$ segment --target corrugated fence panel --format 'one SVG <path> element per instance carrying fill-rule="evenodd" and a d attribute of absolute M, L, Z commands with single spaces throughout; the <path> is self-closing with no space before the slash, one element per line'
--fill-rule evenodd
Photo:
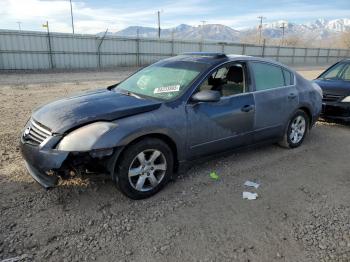
<path fill-rule="evenodd" d="M 140 43 L 140 53 L 143 54 L 155 54 L 159 56 L 159 54 L 170 55 L 171 55 L 172 49 L 172 43 L 170 42 L 162 42 L 153 40 L 149 41 L 145 40 L 141 40 Z"/>
<path fill-rule="evenodd" d="M 105 52 L 124 53 L 131 53 L 135 54 L 137 51 L 136 45 L 137 47 L 137 45 L 135 40 L 126 40 L 115 38 L 107 38 L 102 42 L 101 47 L 101 52 Z M 96 43 L 95 50 L 95 52 L 98 45 L 101 41 L 101 39 L 98 39 Z"/>
<path fill-rule="evenodd" d="M 346 57 L 348 53 L 348 50 L 340 50 L 340 56 L 342 57 Z"/>
<path fill-rule="evenodd" d="M 110 55 L 102 55 L 101 57 L 102 63 L 102 67 L 106 67 L 125 66 L 134 66 L 137 64 L 137 60 L 135 55 L 130 55 L 125 54 L 121 55 L 114 55 L 108 54 Z"/>
<path fill-rule="evenodd" d="M 293 48 L 281 47 L 279 51 L 279 56 L 293 56 Z"/>
<path fill-rule="evenodd" d="M 175 42 L 174 49 L 174 53 L 177 54 L 181 54 L 187 52 L 198 52 L 200 48 L 200 44 L 197 42 L 192 42 L 194 43 L 188 42 Z"/>
<path fill-rule="evenodd" d="M 350 56 L 349 50 L 343 49 L 308 48 L 301 48 L 270 46 L 265 46 L 235 43 L 226 43 L 191 41 L 164 39 L 149 39 L 143 38 L 139 39 L 133 38 L 108 36 L 106 37 L 98 37 L 94 35 L 77 35 L 57 33 L 50 33 L 51 50 L 50 47 L 48 34 L 44 32 L 38 32 L 6 30 L 0 30 L 0 69 L 41 69 L 60 68 L 64 69 L 126 66 L 145 65 L 171 56 L 188 52 L 222 52 L 228 54 L 239 54 L 264 57 L 276 60 L 286 64 L 295 65 L 324 65 L 331 64 L 344 58 Z"/>
<path fill-rule="evenodd" d="M 307 56 L 318 56 L 318 54 L 319 50 L 317 49 L 307 49 Z"/>
<path fill-rule="evenodd" d="M 306 50 L 305 48 L 295 48 L 295 56 L 305 56 Z"/>
<path fill-rule="evenodd" d="M 273 57 L 277 56 L 277 50 L 279 50 L 275 47 L 265 47 L 265 51 L 264 52 L 265 56 L 273 56 Z"/>
<path fill-rule="evenodd" d="M 226 54 L 235 54 L 242 55 L 243 53 L 243 45 L 236 45 L 228 44 L 230 45 L 225 45 L 225 48 L 224 49 Z"/>
<path fill-rule="evenodd" d="M 219 52 L 219 53 L 223 52 L 223 50 L 222 45 L 214 44 L 203 44 L 202 49 L 203 52 Z"/>
<path fill-rule="evenodd" d="M 319 57 L 320 56 L 327 56 L 328 54 L 328 49 L 320 49 Z"/>
<path fill-rule="evenodd" d="M 161 55 L 163 56 L 151 55 L 140 55 L 140 65 L 146 65 L 152 63 L 153 63 L 162 59 L 164 59 L 169 57 L 171 56 L 167 56 Z"/>
<path fill-rule="evenodd" d="M 260 46 L 246 46 L 245 55 L 254 56 L 261 56 L 262 54 L 262 47 Z"/>
<path fill-rule="evenodd" d="M 336 56 L 337 58 L 339 51 L 338 49 L 337 49 L 330 49 L 329 56 Z"/>

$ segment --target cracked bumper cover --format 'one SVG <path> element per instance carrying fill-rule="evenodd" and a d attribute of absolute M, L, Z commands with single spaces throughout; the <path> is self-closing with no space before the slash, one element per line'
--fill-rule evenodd
<path fill-rule="evenodd" d="M 46 149 L 26 143 L 21 139 L 20 147 L 23 158 L 24 158 L 26 167 L 30 175 L 42 186 L 47 189 L 55 186 L 58 182 L 58 177 L 55 175 L 48 175 L 47 172 L 53 170 L 57 170 L 61 168 L 63 163 L 67 158 L 70 152 L 66 152 L 50 149 Z"/>
<path fill-rule="evenodd" d="M 96 166 L 102 168 L 103 172 L 112 175 L 113 179 L 115 164 L 121 151 L 121 147 L 112 149 L 83 152 L 69 152 L 53 149 L 49 146 L 42 147 L 29 144 L 21 139 L 20 146 L 21 152 L 24 159 L 26 167 L 29 173 L 33 178 L 36 181 L 42 186 L 47 189 L 56 186 L 59 180 L 57 173 L 57 171 L 62 171 L 69 170 L 69 167 L 75 166 L 73 167 L 82 166 L 86 167 L 92 163 L 94 167 Z M 102 153 L 107 151 L 112 153 L 107 154 Z"/>

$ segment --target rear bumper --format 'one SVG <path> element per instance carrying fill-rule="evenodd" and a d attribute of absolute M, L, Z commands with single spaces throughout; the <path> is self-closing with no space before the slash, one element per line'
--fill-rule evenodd
<path fill-rule="evenodd" d="M 350 103 L 336 102 L 332 103 L 323 103 L 322 107 L 322 111 L 321 116 L 324 118 L 346 121 L 346 122 L 350 121 Z"/>

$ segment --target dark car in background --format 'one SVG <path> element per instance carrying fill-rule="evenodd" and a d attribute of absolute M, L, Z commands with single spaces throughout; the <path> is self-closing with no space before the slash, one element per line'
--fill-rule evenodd
<path fill-rule="evenodd" d="M 340 120 L 350 122 L 350 59 L 345 59 L 333 65 L 323 72 L 315 81 L 323 90 L 323 102 L 322 117 L 327 119 Z"/>
<path fill-rule="evenodd" d="M 124 194 L 133 199 L 139 199 L 151 196 L 160 190 L 181 167 L 188 166 L 192 161 L 202 157 L 266 142 L 272 143 L 277 142 L 288 148 L 299 147 L 309 130 L 317 120 L 321 111 L 322 92 L 318 85 L 310 82 L 289 68 L 279 63 L 260 58 L 244 56 L 206 53 L 191 53 L 162 60 L 139 71 L 122 82 L 109 87 L 53 102 L 38 109 L 34 112 L 25 127 L 21 139 L 21 150 L 28 170 L 35 180 L 47 188 L 57 185 L 58 179 L 68 177 L 72 170 L 92 170 L 109 174 Z"/>

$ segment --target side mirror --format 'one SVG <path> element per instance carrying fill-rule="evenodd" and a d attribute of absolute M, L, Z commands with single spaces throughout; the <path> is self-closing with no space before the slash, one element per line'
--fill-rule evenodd
<path fill-rule="evenodd" d="M 206 90 L 195 93 L 191 98 L 191 101 L 194 102 L 216 102 L 220 101 L 220 99 L 221 95 L 219 91 L 209 90 Z"/>

